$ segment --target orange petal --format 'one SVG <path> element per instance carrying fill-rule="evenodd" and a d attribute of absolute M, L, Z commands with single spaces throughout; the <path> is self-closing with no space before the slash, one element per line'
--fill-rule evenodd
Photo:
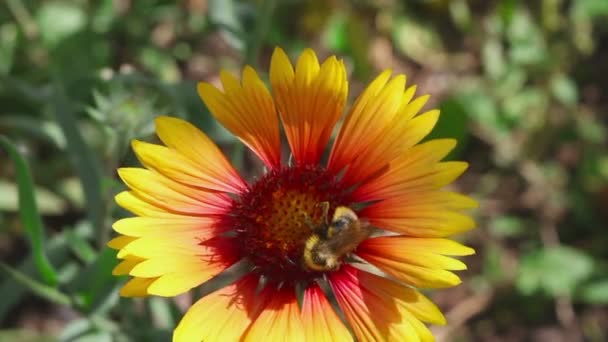
<path fill-rule="evenodd" d="M 198 94 L 209 109 L 213 116 L 225 127 L 236 136 L 254 152 L 270 168 L 279 167 L 281 158 L 280 139 L 278 120 L 272 97 L 266 87 L 253 68 L 246 66 L 243 71 L 241 83 L 230 73 L 222 71 L 221 76 L 224 93 L 209 83 L 198 83 Z"/>
<path fill-rule="evenodd" d="M 118 174 L 126 185 L 140 198 L 154 206 L 160 207 L 172 212 L 187 214 L 201 215 L 208 214 L 222 214 L 229 208 L 231 201 L 230 197 L 226 193 L 211 192 L 186 186 L 176 182 L 157 173 L 152 171 L 140 168 L 119 168 Z"/>
<path fill-rule="evenodd" d="M 225 287 L 200 299 L 192 306 L 188 310 L 174 331 L 173 342 L 210 341 L 239 341 L 251 323 L 259 313 L 261 299 L 256 293 L 257 281 L 254 277 L 248 276 L 231 285 Z"/>
<path fill-rule="evenodd" d="M 203 181 L 200 186 L 218 190 L 240 193 L 247 188 L 246 184 L 221 151 L 204 133 L 194 126 L 186 121 L 177 118 L 162 116 L 155 119 L 157 134 L 164 144 L 184 157 L 192 162 L 196 167 L 196 172 L 195 176 L 202 176 Z M 153 166 L 161 168 L 167 172 L 171 171 L 171 166 L 161 160 L 160 156 L 150 156 L 150 153 L 156 151 L 145 151 L 145 148 L 139 151 L 139 155 L 144 155 Z M 178 171 L 182 168 L 186 167 L 186 163 L 181 165 L 172 167 Z M 174 159 L 169 161 L 173 163 Z"/>
<path fill-rule="evenodd" d="M 173 149 L 164 146 L 146 143 L 141 141 L 133 140 L 132 147 L 138 158 L 146 168 L 151 169 L 179 183 L 196 188 L 204 188 L 219 191 L 236 193 L 240 193 L 246 189 L 246 184 L 239 178 L 227 178 L 224 174 L 218 175 L 217 170 L 213 170 L 218 165 L 200 165 Z"/>
<path fill-rule="evenodd" d="M 394 119 L 393 121 L 376 140 L 371 140 L 366 143 L 367 148 L 361 151 L 359 155 L 352 161 L 342 178 L 342 182 L 347 185 L 352 185 L 361 182 L 385 167 L 395 159 L 428 135 L 438 120 L 439 114 L 439 110 L 433 110 L 417 116 L 412 119 L 407 119 L 401 115 Z"/>
<path fill-rule="evenodd" d="M 266 289 L 266 291 L 270 291 L 271 293 L 260 314 L 254 321 L 247 332 L 244 341 L 246 342 L 253 341 L 278 342 L 287 341 L 304 342 L 305 339 L 300 312 L 294 289 L 289 287 L 279 290 L 274 290 Z"/>
<path fill-rule="evenodd" d="M 348 85 L 345 67 L 342 61 L 333 56 L 328 58 L 320 65 L 314 52 L 310 49 L 305 49 L 297 61 L 295 72 L 284 50 L 276 48 L 271 59 L 270 78 L 275 99 L 292 153 L 296 162 L 300 164 L 314 164 L 318 163 L 329 140 L 333 129 L 341 115 L 347 98 Z"/>
<path fill-rule="evenodd" d="M 466 269 L 466 265 L 460 261 L 445 255 L 453 255 L 459 256 L 473 254 L 474 250 L 451 240 L 427 238 L 415 238 L 400 236 L 385 236 L 365 240 L 357 248 L 357 255 L 384 271 L 409 284 L 419 288 L 436 288 L 452 286 L 459 284 L 460 280 L 456 275 L 449 271 Z"/>
<path fill-rule="evenodd" d="M 333 309 L 323 292 L 315 282 L 314 284 L 307 288 L 304 294 L 302 309 L 302 320 L 304 328 L 305 341 L 319 341 L 323 342 L 342 341 L 352 341 L 353 339 L 350 333 Z"/>
<path fill-rule="evenodd" d="M 329 280 L 337 300 L 353 330 L 357 338 L 362 341 L 432 341 L 432 336 L 428 330 L 420 321 L 436 324 L 445 324 L 445 319 L 437 307 L 419 292 L 415 290 L 388 279 L 359 270 L 347 264 L 338 271 L 331 274 Z"/>
<path fill-rule="evenodd" d="M 456 141 L 452 139 L 439 139 L 423 143 L 408 149 L 390 163 L 386 169 L 379 175 L 365 182 L 356 188 L 352 196 L 356 201 L 369 201 L 389 198 L 423 190 L 438 189 L 452 182 L 466 170 L 467 164 L 463 162 L 446 162 L 438 163 L 456 146 Z"/>

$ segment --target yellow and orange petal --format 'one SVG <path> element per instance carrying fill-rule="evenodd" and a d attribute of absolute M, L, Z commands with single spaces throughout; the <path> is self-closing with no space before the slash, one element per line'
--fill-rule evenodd
<path fill-rule="evenodd" d="M 285 288 L 274 290 L 267 288 L 268 294 L 264 297 L 268 298 L 265 302 L 258 317 L 254 320 L 244 336 L 243 341 L 248 342 L 266 341 L 273 342 L 291 341 L 298 342 L 305 342 L 302 321 L 294 289 L 292 288 Z"/>
<path fill-rule="evenodd" d="M 226 209 L 230 204 L 231 199 L 227 194 L 196 189 L 176 182 L 156 172 L 140 168 L 120 168 L 117 172 L 125 184 L 139 197 L 148 203 L 165 209 L 169 211 L 186 215 L 194 215 L 219 214 L 224 213 Z"/>
<path fill-rule="evenodd" d="M 215 276 L 237 261 L 236 255 L 232 249 L 232 245 L 227 243 L 224 239 L 204 239 L 191 231 L 188 235 L 174 236 L 165 236 L 153 235 L 141 237 L 121 237 L 126 243 L 118 244 L 112 241 L 108 246 L 119 249 L 118 257 L 124 259 L 114 270 L 114 274 L 127 274 L 134 277 L 120 292 L 125 296 L 135 296 L 154 295 L 170 297 L 183 293 L 199 285 Z M 138 284 L 145 284 L 145 286 L 135 286 L 140 291 L 133 291 L 132 287 Z"/>
<path fill-rule="evenodd" d="M 337 315 L 320 287 L 315 283 L 305 290 L 301 311 L 305 340 L 310 341 L 330 342 L 337 341 L 353 341 L 351 334 Z"/>
<path fill-rule="evenodd" d="M 266 299 L 256 293 L 257 281 L 254 276 L 248 276 L 231 285 L 225 287 L 198 300 L 186 313 L 175 330 L 173 337 L 173 342 L 208 341 L 239 341 L 250 325 L 257 317 Z"/>
<path fill-rule="evenodd" d="M 198 94 L 209 109 L 213 116 L 246 145 L 270 168 L 278 167 L 281 162 L 280 138 L 277 114 L 273 100 L 268 90 L 255 71 L 250 67 L 246 67 L 243 72 L 241 81 L 237 80 L 234 76 L 224 70 L 221 74 L 221 79 L 224 91 L 222 92 L 209 83 L 199 83 L 198 88 Z"/>
<path fill-rule="evenodd" d="M 388 279 L 345 265 L 340 270 L 330 274 L 329 280 L 338 302 L 357 338 L 361 341 L 379 341 L 383 340 L 406 341 L 434 341 L 433 336 L 423 322 L 441 325 L 445 323 L 445 319 L 437 307 L 418 291 Z"/>
<path fill-rule="evenodd" d="M 328 163 L 328 169 L 334 172 L 346 169 L 342 181 L 347 185 L 352 185 L 362 181 L 384 167 L 408 148 L 418 142 L 431 131 L 437 120 L 439 112 L 435 110 L 424 113 L 415 118 L 414 117 L 426 102 L 429 96 L 422 96 L 412 101 L 416 87 L 405 88 L 406 79 L 402 74 L 390 79 L 391 71 L 385 71 L 374 80 L 359 97 L 345 118 L 343 125 L 332 148 Z"/>
<path fill-rule="evenodd" d="M 357 249 L 356 254 L 373 265 L 407 284 L 420 288 L 438 288 L 454 286 L 461 282 L 459 277 L 451 271 L 466 270 L 466 265 L 462 262 L 448 256 L 464 256 L 474 254 L 474 250 L 451 240 L 436 238 L 419 238 L 403 236 L 384 236 L 369 239 L 361 243 Z"/>
<path fill-rule="evenodd" d="M 291 150 L 295 161 L 301 164 L 314 164 L 318 163 L 325 149 L 335 125 L 341 115 L 346 102 L 348 85 L 344 63 L 333 56 L 327 59 L 320 65 L 315 53 L 307 48 L 300 56 L 294 69 L 284 51 L 277 47 L 273 54 L 270 67 L 270 79 L 274 96 Z"/>
<path fill-rule="evenodd" d="M 162 116 L 155 119 L 157 135 L 171 151 L 179 155 L 177 160 L 173 159 L 164 159 L 158 152 L 158 148 L 150 152 L 151 146 L 134 146 L 134 150 L 145 166 L 159 171 L 169 178 L 180 176 L 176 181 L 182 180 L 189 175 L 197 178 L 199 182 L 193 182 L 192 178 L 187 178 L 186 185 L 198 187 L 204 187 L 214 190 L 239 193 L 247 189 L 247 185 L 236 170 L 232 166 L 221 151 L 213 141 L 198 129 L 186 121 L 176 118 Z M 185 175 L 179 175 L 180 171 L 184 171 Z M 176 168 L 172 173 L 171 168 Z"/>

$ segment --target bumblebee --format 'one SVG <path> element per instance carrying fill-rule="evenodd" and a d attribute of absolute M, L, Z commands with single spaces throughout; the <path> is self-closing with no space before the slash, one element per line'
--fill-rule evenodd
<path fill-rule="evenodd" d="M 362 241 L 369 237 L 373 229 L 368 223 L 360 220 L 353 210 L 344 206 L 340 206 L 336 208 L 332 219 L 329 223 L 325 222 L 329 208 L 329 203 L 323 201 L 322 205 L 324 212 L 322 225 L 313 228 L 313 234 L 306 240 L 302 260 L 303 266 L 310 271 L 329 271 L 337 269 L 340 264 L 341 259 L 356 248 Z"/>

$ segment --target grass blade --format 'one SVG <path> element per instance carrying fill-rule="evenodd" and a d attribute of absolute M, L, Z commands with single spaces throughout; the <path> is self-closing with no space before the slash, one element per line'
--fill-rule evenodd
<path fill-rule="evenodd" d="M 7 152 L 15 165 L 19 197 L 19 211 L 21 220 L 31 244 L 33 257 L 38 270 L 47 284 L 52 285 L 57 285 L 57 273 L 46 256 L 44 247 L 45 237 L 43 224 L 35 201 L 33 181 L 26 161 L 19 153 L 13 144 L 5 136 L 0 136 L 0 144 Z"/>
<path fill-rule="evenodd" d="M 86 207 L 88 216 L 98 237 L 98 244 L 101 246 L 107 242 L 107 230 L 104 226 L 104 211 L 105 205 L 103 199 L 101 180 L 102 176 L 99 161 L 86 143 L 80 132 L 77 121 L 67 100 L 60 82 L 55 82 L 56 87 L 54 109 L 56 119 L 66 138 L 67 148 L 71 161 L 77 172 L 81 181 L 86 201 Z"/>
<path fill-rule="evenodd" d="M 0 263 L 0 269 L 20 284 L 29 289 L 36 295 L 57 304 L 68 306 L 71 305 L 71 301 L 70 297 L 64 294 L 55 288 L 44 284 L 37 281 L 1 262 Z"/>

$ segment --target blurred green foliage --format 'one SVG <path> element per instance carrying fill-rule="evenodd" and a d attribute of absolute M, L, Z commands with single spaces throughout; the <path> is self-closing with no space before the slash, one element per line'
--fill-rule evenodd
<path fill-rule="evenodd" d="M 308 45 L 324 56 L 334 52 L 344 58 L 351 73 L 351 89 L 356 93 L 380 70 L 388 68 L 408 74 L 408 82 L 419 84 L 418 93 L 433 93 L 431 105 L 442 109 L 442 116 L 431 138 L 454 137 L 461 143 L 449 157 L 468 160 L 472 167 L 457 185 L 482 203 L 475 215 L 480 228 L 461 238 L 479 251 L 465 261 L 470 265 L 462 286 L 432 294 L 454 326 L 436 330 L 438 336 L 452 340 L 489 340 L 498 335 L 517 340 L 542 340 L 548 331 L 569 340 L 602 341 L 608 339 L 608 234 L 608 150 L 607 145 L 608 113 L 608 1 L 600 0 L 483 1 L 479 0 L 355 1 L 190 0 L 186 1 L 72 0 L 5 0 L 0 3 L 0 125 L 3 151 L 0 155 L 0 294 L 0 341 L 167 341 L 183 309 L 183 302 L 152 298 L 135 303 L 118 298 L 117 290 L 122 280 L 110 275 L 116 261 L 113 253 L 105 247 L 113 220 L 126 214 L 113 203 L 113 195 L 122 189 L 114 174 L 117 166 L 137 164 L 128 144 L 132 138 L 152 139 L 154 115 L 168 114 L 186 118 L 202 128 L 242 165 L 250 161 L 231 135 L 213 121 L 196 94 L 196 80 L 215 81 L 220 68 L 236 71 L 246 62 L 266 71 L 271 50 L 277 44 L 293 55 Z"/>

